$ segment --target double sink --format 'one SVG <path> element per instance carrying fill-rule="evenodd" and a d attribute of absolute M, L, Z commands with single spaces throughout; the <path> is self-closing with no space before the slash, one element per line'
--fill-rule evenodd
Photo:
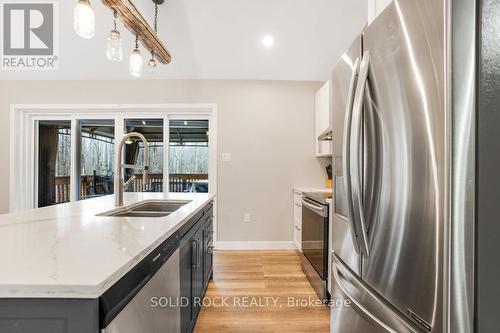
<path fill-rule="evenodd" d="M 97 216 L 118 217 L 141 217 L 139 218 L 148 217 L 164 217 L 169 215 L 182 207 L 187 204 L 191 202 L 190 200 L 145 200 L 128 206 L 122 207 L 106 212 L 97 215 Z"/>

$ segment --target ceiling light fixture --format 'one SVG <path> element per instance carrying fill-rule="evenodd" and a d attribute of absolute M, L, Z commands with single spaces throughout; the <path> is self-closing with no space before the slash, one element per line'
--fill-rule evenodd
<path fill-rule="evenodd" d="M 262 45 L 267 48 L 270 48 L 274 46 L 275 42 L 274 38 L 270 35 L 267 35 L 262 38 Z"/>
<path fill-rule="evenodd" d="M 116 21 L 117 17 L 117 13 L 118 12 L 114 11 L 114 27 L 111 31 L 109 36 L 107 40 L 107 50 L 106 54 L 108 60 L 113 61 L 121 62 L 123 59 L 123 52 L 122 41 L 120 33 L 117 29 L 117 25 Z"/>
<path fill-rule="evenodd" d="M 134 35 L 138 34 L 142 45 L 149 51 L 154 50 L 156 61 L 161 64 L 168 64 L 171 62 L 172 56 L 163 43 L 158 35 L 154 30 L 152 24 L 149 24 L 136 6 L 137 0 L 101 0 L 104 5 L 113 11 L 116 10 L 118 14 L 118 18 L 129 31 Z M 165 1 L 164 0 L 152 0 L 154 4 L 162 5 Z"/>
<path fill-rule="evenodd" d="M 92 39 L 95 35 L 95 14 L 89 0 L 79 0 L 76 5 L 74 9 L 74 29 L 77 35 L 81 37 L 87 39 Z"/>
<path fill-rule="evenodd" d="M 135 44 L 135 48 L 132 52 L 130 57 L 129 68 L 130 75 L 134 76 L 135 77 L 141 77 L 142 75 L 143 65 L 143 61 L 141 53 L 139 49 L 139 38 L 137 34 L 136 37 Z"/>
<path fill-rule="evenodd" d="M 106 41 L 106 56 L 108 60 L 120 62 L 123 61 L 123 42 L 120 33 L 117 28 L 117 20 L 121 21 L 125 27 L 135 35 L 135 47 L 130 55 L 129 70 L 130 74 L 135 77 L 140 77 L 143 73 L 143 61 L 141 53 L 139 49 L 139 39 L 146 50 L 151 53 L 151 57 L 147 63 L 149 72 L 153 73 L 158 64 L 167 64 L 171 62 L 171 55 L 163 44 L 158 35 L 158 6 L 164 3 L 166 0 L 152 0 L 155 6 L 154 23 L 154 27 L 152 28 L 133 4 L 133 0 L 102 0 L 105 6 L 109 7 L 114 13 L 113 27 Z M 90 2 L 92 0 L 78 0 L 74 9 L 74 29 L 77 35 L 87 39 L 95 37 L 95 14 Z"/>

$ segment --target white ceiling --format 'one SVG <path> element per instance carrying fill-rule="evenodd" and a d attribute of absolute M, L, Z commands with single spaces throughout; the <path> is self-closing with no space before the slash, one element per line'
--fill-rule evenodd
<path fill-rule="evenodd" d="M 167 0 L 160 8 L 159 34 L 174 58 L 170 65 L 160 67 L 154 75 L 144 74 L 144 79 L 251 79 L 278 80 L 327 80 L 334 65 L 342 53 L 349 45 L 354 36 L 360 33 L 367 20 L 367 0 Z M 124 38 L 125 61 L 121 63 L 109 63 L 105 57 L 105 41 L 112 25 L 112 12 L 98 0 L 91 0 L 96 14 L 97 25 L 95 39 L 85 40 L 77 37 L 72 28 L 74 0 L 60 0 L 60 67 L 58 71 L 44 72 L 24 72 L 0 71 L 0 79 L 69 79 L 73 80 L 100 79 L 132 79 L 128 74 L 128 56 L 133 47 L 133 36 L 119 23 L 119 28 Z M 133 1 L 150 23 L 152 21 L 153 5 L 152 0 L 137 0 Z M 262 46 L 262 37 L 272 34 L 276 44 L 269 49 Z M 144 61 L 148 59 L 144 50 Z"/>

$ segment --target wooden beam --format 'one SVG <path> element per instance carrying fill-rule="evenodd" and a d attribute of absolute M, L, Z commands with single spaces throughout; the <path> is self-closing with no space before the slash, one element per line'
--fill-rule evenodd
<path fill-rule="evenodd" d="M 135 37 L 136 33 L 144 47 L 150 51 L 154 51 L 156 59 L 163 64 L 167 64 L 171 62 L 171 55 L 151 26 L 147 22 L 142 15 L 137 9 L 131 0 L 102 0 L 103 3 L 113 11 L 116 11 L 119 19 L 124 25 Z"/>

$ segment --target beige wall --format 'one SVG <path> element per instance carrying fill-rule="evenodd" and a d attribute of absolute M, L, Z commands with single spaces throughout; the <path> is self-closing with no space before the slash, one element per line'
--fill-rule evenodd
<path fill-rule="evenodd" d="M 152 80 L 148 81 L 0 81 L 0 122 L 3 126 L 3 143 L 0 147 L 0 172 L 3 176 L 0 180 L 0 212 L 8 212 L 9 136 L 9 115 L 10 104 L 136 103 L 216 103 L 218 107 L 218 214 L 219 227 L 218 236 L 219 241 L 291 241 L 293 228 L 292 219 L 292 186 L 297 185 L 317 186 L 323 184 L 325 160 L 320 161 L 314 157 L 314 94 L 322 83 L 314 82 L 241 81 L 182 81 Z M 232 154 L 232 162 L 221 162 L 220 155 L 224 151 Z M 253 222 L 243 223 L 244 212 L 252 213 Z"/>

